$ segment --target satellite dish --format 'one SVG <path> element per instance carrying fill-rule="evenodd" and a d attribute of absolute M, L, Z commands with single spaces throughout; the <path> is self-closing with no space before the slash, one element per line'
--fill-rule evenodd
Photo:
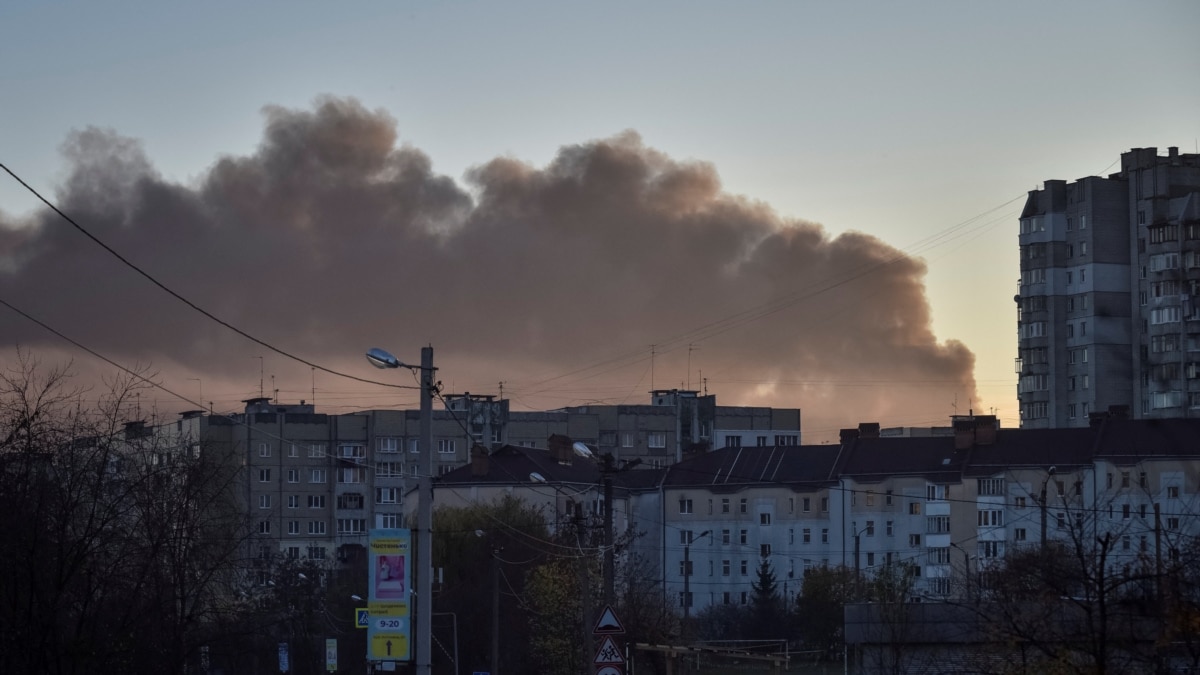
<path fill-rule="evenodd" d="M 573 451 L 580 457 L 591 459 L 594 458 L 594 454 L 588 446 L 581 442 L 576 442 L 572 444 Z"/>
<path fill-rule="evenodd" d="M 547 481 L 545 477 L 541 474 L 537 472 L 531 472 L 529 475 L 530 480 L 536 483 L 546 483 Z"/>

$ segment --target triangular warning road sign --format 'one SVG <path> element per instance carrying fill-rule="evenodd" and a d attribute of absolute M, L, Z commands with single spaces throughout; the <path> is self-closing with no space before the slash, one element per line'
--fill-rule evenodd
<path fill-rule="evenodd" d="M 611 636 L 605 636 L 596 654 L 593 662 L 597 665 L 624 665 L 625 659 L 621 651 Z"/>
<path fill-rule="evenodd" d="M 623 635 L 625 630 L 620 622 L 611 606 L 606 606 L 597 623 L 593 631 L 594 635 Z"/>

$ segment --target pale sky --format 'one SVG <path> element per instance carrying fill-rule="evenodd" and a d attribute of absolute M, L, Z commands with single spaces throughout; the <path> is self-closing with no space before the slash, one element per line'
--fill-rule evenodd
<path fill-rule="evenodd" d="M 1043 181 L 1113 172 L 1121 151 L 1152 146 L 1196 152 L 1200 126 L 1200 1 L 1136 2 L 566 2 L 194 2 L 10 2 L 0 5 L 0 160 L 49 197 L 56 194 L 68 166 L 58 150 L 71 131 L 95 125 L 142 141 L 146 155 L 165 179 L 191 185 L 222 156 L 251 154 L 262 139 L 264 105 L 307 110 L 320 95 L 353 98 L 396 119 L 398 142 L 428 154 L 434 171 L 461 182 L 466 170 L 502 156 L 541 167 L 562 148 L 636 130 L 645 145 L 675 160 L 710 162 L 727 192 L 767 206 L 783 218 L 817 222 L 832 234 L 865 232 L 928 263 L 927 290 L 937 340 L 961 340 L 974 354 L 978 401 L 957 401 L 958 410 L 997 411 L 1006 427 L 1018 426 L 1013 363 L 1016 342 L 1017 216 L 1025 193 Z M 0 211 L 17 220 L 34 210 L 34 199 L 6 175 L 0 175 Z M 932 424 L 944 419 L 885 420 L 885 424 Z M 775 405 L 804 408 L 804 402 L 780 399 Z M 580 353 L 581 363 L 601 356 Z"/>

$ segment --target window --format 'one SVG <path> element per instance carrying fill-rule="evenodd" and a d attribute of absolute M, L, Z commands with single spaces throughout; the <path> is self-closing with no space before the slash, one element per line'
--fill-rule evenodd
<path fill-rule="evenodd" d="M 980 510 L 978 513 L 978 527 L 998 527 L 1003 525 L 1003 510 Z"/>
<path fill-rule="evenodd" d="M 934 534 L 950 533 L 950 521 L 949 516 L 929 516 L 927 519 L 927 533 Z"/>
<path fill-rule="evenodd" d="M 760 556 L 765 558 L 771 555 L 771 544 L 760 544 Z"/>
<path fill-rule="evenodd" d="M 886 536 L 893 536 L 894 532 L 893 521 L 889 520 L 890 521 L 886 521 L 886 527 L 885 532 Z"/>
<path fill-rule="evenodd" d="M 869 537 L 873 537 L 875 534 L 875 521 L 869 519 L 866 523 L 865 534 Z"/>
<path fill-rule="evenodd" d="M 948 493 L 947 486 L 943 485 L 927 485 L 927 501 L 941 501 L 948 498 Z"/>
<path fill-rule="evenodd" d="M 376 504 L 394 504 L 398 502 L 399 492 L 399 488 L 389 487 L 384 488 L 376 488 Z"/>
<path fill-rule="evenodd" d="M 1130 472 L 1124 470 L 1121 474 L 1121 488 L 1129 488 L 1131 484 L 1130 477 Z"/>
<path fill-rule="evenodd" d="M 456 450 L 456 441 L 453 439 L 438 439 L 438 452 L 441 454 L 453 454 Z"/>
<path fill-rule="evenodd" d="M 730 576 L 731 570 L 731 561 L 727 559 L 722 561 L 722 576 Z"/>
<path fill-rule="evenodd" d="M 679 501 L 679 514 L 693 514 L 693 503 L 691 499 L 685 499 L 681 498 Z"/>
<path fill-rule="evenodd" d="M 299 508 L 299 495 L 288 495 L 288 508 L 290 509 Z"/>
<path fill-rule="evenodd" d="M 794 513 L 795 509 L 795 497 L 788 497 L 788 510 L 789 514 Z"/>
<path fill-rule="evenodd" d="M 1139 486 L 1142 488 L 1148 488 L 1147 473 L 1145 472 L 1140 472 L 1139 477 Z"/>
<path fill-rule="evenodd" d="M 1022 496 L 1014 497 L 1014 507 L 1017 511 L 1026 508 L 1026 497 Z"/>
<path fill-rule="evenodd" d="M 1147 513 L 1147 505 L 1143 503 L 1139 505 L 1139 517 L 1145 520 Z"/>
<path fill-rule="evenodd" d="M 821 512 L 826 514 L 829 510 L 829 497 L 821 497 Z"/>
<path fill-rule="evenodd" d="M 268 469 L 260 469 L 259 474 L 259 482 L 266 483 L 271 481 L 271 469 L 267 468 Z"/>
<path fill-rule="evenodd" d="M 802 511 L 806 513 L 811 512 L 811 498 L 805 496 L 802 500 Z"/>
<path fill-rule="evenodd" d="M 666 432 L 649 432 L 647 435 L 647 444 L 649 448 L 656 448 L 660 449 L 666 447 Z"/>
<path fill-rule="evenodd" d="M 731 531 L 728 529 L 724 529 L 722 532 L 722 544 L 727 545 L 731 543 Z"/>
<path fill-rule="evenodd" d="M 288 522 L 288 535 L 296 535 L 300 534 L 300 525 L 299 521 L 293 520 Z"/>
<path fill-rule="evenodd" d="M 829 528 L 822 528 L 821 533 L 821 543 L 825 544 L 829 544 Z"/>
<path fill-rule="evenodd" d="M 1000 555 L 1000 542 L 994 541 L 979 542 L 978 550 L 980 557 L 988 559 L 998 558 Z"/>
<path fill-rule="evenodd" d="M 722 498 L 721 503 L 721 513 L 730 513 L 730 502 L 729 498 Z"/>
<path fill-rule="evenodd" d="M 290 458 L 295 458 L 299 457 L 299 447 L 294 443 L 289 445 L 288 456 Z"/>
<path fill-rule="evenodd" d="M 359 509 L 363 508 L 364 502 L 362 494 L 354 493 L 345 493 L 337 497 L 337 507 L 340 509 Z"/>
<path fill-rule="evenodd" d="M 366 531 L 365 524 L 365 519 L 337 519 L 337 534 L 362 534 Z"/>
<path fill-rule="evenodd" d="M 399 453 L 399 439 L 391 437 L 382 437 L 377 439 L 377 453 Z"/>
<path fill-rule="evenodd" d="M 267 443 L 259 443 L 259 457 L 263 458 L 267 458 L 271 457 L 271 445 Z"/>
<path fill-rule="evenodd" d="M 1131 504 L 1123 504 L 1122 507 L 1122 519 L 1129 519 L 1131 516 Z"/>
<path fill-rule="evenodd" d="M 866 493 L 866 500 L 865 505 L 869 507 L 874 506 L 875 502 L 875 492 L 868 490 Z"/>
<path fill-rule="evenodd" d="M 771 525 L 771 513 L 760 513 L 760 525 Z"/>
<path fill-rule="evenodd" d="M 327 470 L 323 469 L 312 469 L 310 473 L 310 483 L 327 483 Z"/>
<path fill-rule="evenodd" d="M 917 547 L 921 546 L 921 534 L 909 534 L 909 547 Z"/>
<path fill-rule="evenodd" d="M 327 522 L 315 520 L 308 523 L 308 534 L 313 535 L 325 535 L 327 532 Z"/>
<path fill-rule="evenodd" d="M 403 476 L 403 464 L 398 462 L 376 462 L 376 477 L 381 478 L 398 477 Z"/>
<path fill-rule="evenodd" d="M 259 496 L 259 509 L 267 509 L 271 508 L 271 494 L 264 494 Z"/>
<path fill-rule="evenodd" d="M 1173 499 L 1179 497 L 1179 486 L 1167 486 L 1167 497 Z"/>
<path fill-rule="evenodd" d="M 635 437 L 632 432 L 623 432 L 620 434 L 621 440 L 621 446 L 625 448 L 630 448 L 634 447 L 634 443 Z"/>
<path fill-rule="evenodd" d="M 346 459 L 361 459 L 365 458 L 365 447 L 361 445 L 346 444 L 339 447 L 339 457 Z"/>
<path fill-rule="evenodd" d="M 307 499 L 308 507 L 311 508 L 323 509 L 326 505 L 326 497 L 323 495 L 309 495 Z"/>
<path fill-rule="evenodd" d="M 258 527 L 258 534 L 270 534 L 271 530 L 271 524 L 269 520 L 264 520 L 259 522 Z"/>
<path fill-rule="evenodd" d="M 978 495 L 1001 496 L 1005 494 L 1005 482 L 1003 478 L 990 478 L 986 479 L 978 479 Z"/>
<path fill-rule="evenodd" d="M 680 563 L 680 576 L 693 576 L 694 566 L 693 561 L 689 560 L 685 561 L 681 560 Z"/>
<path fill-rule="evenodd" d="M 739 543 L 744 545 L 748 543 L 748 531 L 744 529 L 739 531 Z"/>
<path fill-rule="evenodd" d="M 287 483 L 299 483 L 299 469 L 289 469 L 287 476 Z"/>
<path fill-rule="evenodd" d="M 748 564 L 747 560 L 740 560 L 740 572 L 742 576 L 747 576 L 749 572 L 748 571 Z"/>
<path fill-rule="evenodd" d="M 866 553 L 866 566 L 870 567 L 875 565 L 875 553 L 871 552 Z"/>
<path fill-rule="evenodd" d="M 893 490 L 886 490 L 885 499 L 885 505 L 889 507 L 893 505 Z"/>
<path fill-rule="evenodd" d="M 409 454 L 415 454 L 419 453 L 420 449 L 419 439 L 409 439 L 408 444 Z"/>
<path fill-rule="evenodd" d="M 325 547 L 317 546 L 312 546 L 307 548 L 307 554 L 309 558 L 318 560 L 325 559 L 326 555 L 326 551 Z"/>
<path fill-rule="evenodd" d="M 356 484 L 365 483 L 367 478 L 367 470 L 363 467 L 342 467 L 337 470 L 338 483 L 343 484 Z"/>
<path fill-rule="evenodd" d="M 1027 537 L 1026 528 L 1015 528 L 1014 531 L 1014 541 L 1026 541 Z"/>
<path fill-rule="evenodd" d="M 811 544 L 811 528 L 802 528 L 802 544 Z"/>
<path fill-rule="evenodd" d="M 921 515 L 921 503 L 917 501 L 909 502 L 909 507 L 908 511 L 910 515 Z"/>
<path fill-rule="evenodd" d="M 300 546 L 288 546 L 286 549 L 286 557 L 289 559 L 298 559 L 300 554 Z"/>
<path fill-rule="evenodd" d="M 399 516 L 395 514 L 377 514 L 377 521 L 380 528 L 389 529 L 399 528 Z"/>
<path fill-rule="evenodd" d="M 795 434 L 786 434 L 782 435 L 775 435 L 775 445 L 780 446 L 794 446 L 798 445 L 799 437 Z"/>
<path fill-rule="evenodd" d="M 743 514 L 748 513 L 748 500 L 745 498 L 741 498 L 739 504 L 739 512 Z"/>
<path fill-rule="evenodd" d="M 323 444 L 310 444 L 308 450 L 308 458 L 322 458 L 326 456 L 325 447 Z"/>

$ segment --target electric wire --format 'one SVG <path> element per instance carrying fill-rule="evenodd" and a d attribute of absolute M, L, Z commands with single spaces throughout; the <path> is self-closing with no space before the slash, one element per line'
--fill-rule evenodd
<path fill-rule="evenodd" d="M 393 388 L 413 388 L 408 386 L 392 384 L 367 379 L 333 370 L 290 353 L 265 341 L 218 317 L 164 284 L 156 278 L 126 258 L 86 229 L 42 195 L 2 162 L 0 167 L 22 186 L 70 225 L 133 271 L 172 297 L 209 319 L 248 340 L 282 356 L 328 374 L 364 383 Z"/>

